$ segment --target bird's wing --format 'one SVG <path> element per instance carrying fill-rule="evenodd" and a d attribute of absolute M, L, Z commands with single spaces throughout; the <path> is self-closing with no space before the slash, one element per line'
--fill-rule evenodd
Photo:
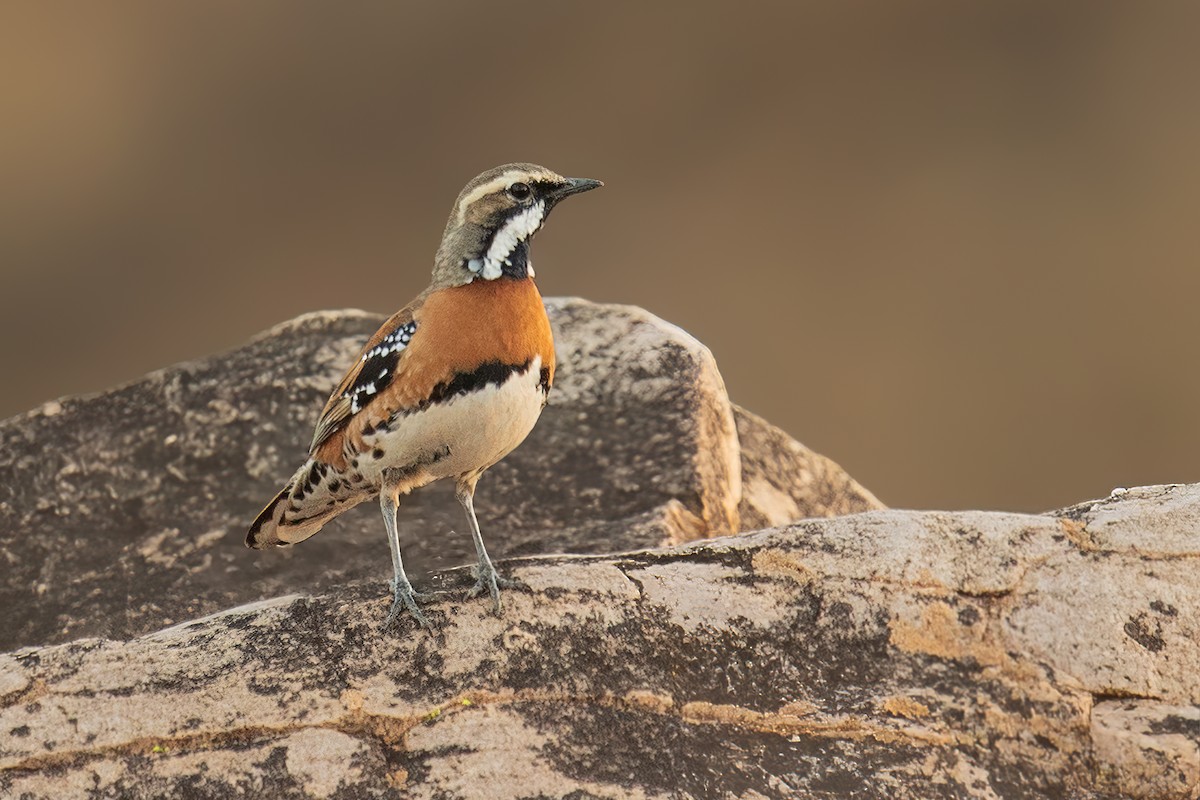
<path fill-rule="evenodd" d="M 316 460 L 342 468 L 348 459 L 370 447 L 366 440 L 381 427 L 392 425 L 397 415 L 411 413 L 453 396 L 488 384 L 502 382 L 511 372 L 526 369 L 537 357 L 546 389 L 552 384 L 555 364 L 552 333 L 540 294 L 531 278 L 523 281 L 484 281 L 428 292 L 389 319 L 368 342 L 358 360 L 333 393 L 318 422 L 310 452 Z"/>
<path fill-rule="evenodd" d="M 400 371 L 400 364 L 417 329 L 417 324 L 414 318 L 417 303 L 415 302 L 396 313 L 383 324 L 365 345 L 358 359 L 332 393 L 317 422 L 310 450 L 313 455 L 357 414 L 371 404 L 395 380 Z"/>

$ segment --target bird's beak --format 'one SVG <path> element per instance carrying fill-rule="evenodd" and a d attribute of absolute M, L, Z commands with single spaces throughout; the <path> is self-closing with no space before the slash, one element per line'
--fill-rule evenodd
<path fill-rule="evenodd" d="M 556 202 L 568 196 L 588 191 L 600 187 L 604 185 L 601 181 L 583 178 L 566 178 L 567 183 L 553 192 L 553 197 Z"/>

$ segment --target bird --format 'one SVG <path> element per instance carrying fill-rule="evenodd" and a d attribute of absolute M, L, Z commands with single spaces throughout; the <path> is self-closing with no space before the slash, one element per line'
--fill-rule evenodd
<path fill-rule="evenodd" d="M 316 423 L 308 458 L 248 528 L 246 546 L 256 549 L 292 545 L 310 538 L 335 517 L 362 502 L 378 497 L 392 560 L 391 603 L 385 627 L 406 611 L 423 627 L 431 627 L 403 567 L 397 525 L 399 498 L 436 480 L 454 479 L 456 499 L 464 510 L 476 550 L 475 583 L 468 594 L 489 593 L 495 614 L 501 613 L 499 588 L 517 584 L 498 575 L 486 550 L 474 508 L 474 494 L 481 475 L 519 445 L 535 426 L 553 384 L 556 363 L 552 332 L 530 259 L 530 242 L 557 204 L 566 198 L 604 185 L 598 180 L 567 177 L 532 163 L 510 163 L 485 171 L 466 184 L 454 203 L 435 256 L 430 284 L 414 300 L 386 320 L 370 339 L 330 396 Z"/>

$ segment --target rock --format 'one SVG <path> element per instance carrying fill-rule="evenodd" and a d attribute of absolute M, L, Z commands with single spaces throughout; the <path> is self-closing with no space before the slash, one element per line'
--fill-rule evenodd
<path fill-rule="evenodd" d="M 1195 797 L 1200 783 L 1200 707 L 1192 705 L 1183 706 L 1146 700 L 1099 701 L 1092 710 L 1092 734 L 1102 781 L 1126 797 L 1146 798 Z"/>
<path fill-rule="evenodd" d="M 390 574 L 382 523 L 372 503 L 352 510 L 298 548 L 257 553 L 243 548 L 244 529 L 305 456 L 312 425 L 331 388 L 383 317 L 358 312 L 322 312 L 282 324 L 233 352 L 172 367 L 102 394 L 56 401 L 0 424 L 0 600 L 8 616 L 0 634 L 0 651 L 91 636 L 125 638 L 234 605 L 294 591 L 315 592 L 352 580 L 372 580 L 382 593 Z M 556 552 L 595 553 L 650 547 L 822 515 L 872 508 L 876 501 L 830 463 L 730 403 L 710 352 L 687 334 L 639 309 L 563 299 L 548 301 L 561 367 L 547 410 L 528 441 L 482 480 L 476 506 L 494 557 Z M 406 565 L 420 588 L 430 571 L 472 561 L 474 552 L 450 486 L 432 485 L 406 499 L 399 518 Z M 751 449 L 738 447 L 738 428 L 753 442 Z M 743 461 L 750 479 L 744 498 L 740 477 Z"/>
<path fill-rule="evenodd" d="M 485 601 L 462 599 L 471 577 L 463 570 L 437 573 L 434 584 L 446 590 L 426 606 L 437 630 L 380 629 L 387 601 L 372 582 L 240 607 L 126 642 L 91 640 L 18 651 L 0 662 L 0 685 L 19 688 L 0 699 L 0 795 L 18 797 L 229 797 L 241 792 L 273 797 L 457 797 L 1005 798 L 1193 798 L 1200 795 L 1200 582 L 1200 485 L 1135 489 L 1104 501 L 1046 515 L 877 511 L 623 555 L 529 557 L 505 565 L 529 590 L 508 592 L 503 617 L 492 616 Z"/>
<path fill-rule="evenodd" d="M 748 530 L 779 525 L 806 518 L 839 516 L 884 508 L 883 504 L 830 459 L 812 451 L 757 415 L 735 406 L 734 411 L 741 450 L 742 498 L 739 507 L 741 528 Z"/>

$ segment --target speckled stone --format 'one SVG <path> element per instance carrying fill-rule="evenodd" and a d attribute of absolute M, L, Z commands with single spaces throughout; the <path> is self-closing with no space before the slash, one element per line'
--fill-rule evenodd
<path fill-rule="evenodd" d="M 1200 486 L 1163 486 L 1131 491 L 1098 504 L 1103 514 L 874 511 L 665 548 L 605 556 L 538 556 L 508 562 L 508 569 L 530 588 L 508 592 L 503 617 L 451 588 L 425 605 L 436 629 L 423 631 L 410 620 L 387 632 L 379 625 L 387 601 L 369 584 L 259 602 L 124 642 L 91 640 L 18 651 L 0 662 L 0 793 L 29 798 L 153 797 L 412 798 L 857 798 L 868 800 L 1195 798 L 1200 792 L 1200 584 L 1193 575 L 1200 552 Z M 467 581 L 461 569 L 434 580 L 456 588 Z M 1114 520 L 1124 520 L 1120 537 L 1103 538 Z"/>
<path fill-rule="evenodd" d="M 98 395 L 57 400 L 0 424 L 0 606 L 5 612 L 0 651 L 91 636 L 125 638 L 242 603 L 296 591 L 312 594 L 352 581 L 368 581 L 382 598 L 391 569 L 378 507 L 369 502 L 345 514 L 314 538 L 290 550 L 247 551 L 242 543 L 247 525 L 305 457 L 313 424 L 329 392 L 383 318 L 360 311 L 313 313 L 278 326 L 230 353 L 174 366 Z M 553 552 L 598 553 L 653 546 L 878 506 L 877 501 L 825 459 L 730 403 L 711 353 L 685 332 L 637 308 L 553 298 L 547 302 L 555 332 L 560 368 L 549 405 L 529 439 L 481 480 L 475 507 L 494 558 Z M 473 561 L 473 547 L 450 485 L 427 487 L 404 500 L 399 521 L 406 565 L 418 588 L 430 588 L 429 572 Z"/>

